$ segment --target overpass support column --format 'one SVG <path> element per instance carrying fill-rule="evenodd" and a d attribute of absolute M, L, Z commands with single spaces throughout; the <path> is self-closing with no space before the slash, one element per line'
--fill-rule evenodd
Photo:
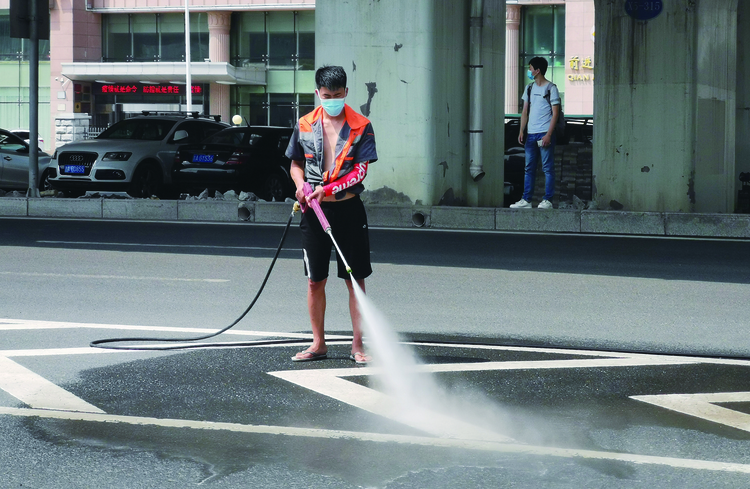
<path fill-rule="evenodd" d="M 411 0 L 407 2 L 343 2 L 339 0 L 316 0 L 316 65 L 340 65 L 347 69 L 349 90 L 347 103 L 372 121 L 377 140 L 379 160 L 368 172 L 367 186 L 370 191 L 388 187 L 404 194 L 413 202 L 431 205 L 439 202 L 485 206 L 503 206 L 505 25 L 505 0 L 484 0 L 482 13 L 481 70 L 482 143 L 480 147 L 485 175 L 481 181 L 474 182 L 469 171 L 469 40 L 471 0 Z"/>
<path fill-rule="evenodd" d="M 596 0 L 596 52 L 597 74 L 595 82 L 594 193 L 601 206 L 640 211 L 729 212 L 734 210 L 737 59 L 737 0 L 697 0 L 690 2 L 662 2 L 663 10 L 656 18 L 646 21 L 635 20 L 626 13 L 623 2 Z"/>

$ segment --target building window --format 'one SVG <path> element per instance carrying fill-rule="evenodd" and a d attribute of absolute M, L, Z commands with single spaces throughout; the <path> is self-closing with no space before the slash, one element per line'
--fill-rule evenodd
<path fill-rule="evenodd" d="M 292 12 L 286 11 L 273 11 L 269 12 L 249 12 L 235 13 L 232 22 L 232 63 L 236 66 L 244 66 L 251 63 L 263 63 L 270 69 L 285 69 L 308 70 L 314 69 L 314 47 L 315 43 L 313 11 Z"/>
<path fill-rule="evenodd" d="M 30 100 L 29 75 L 30 43 L 29 39 L 10 38 L 10 17 L 8 9 L 0 9 L 0 127 L 8 129 L 29 127 Z M 40 121 L 49 120 L 50 114 L 50 40 L 38 40 L 39 72 L 38 114 Z M 40 135 L 47 141 L 51 141 L 50 125 L 41 122 L 39 126 Z"/>
<path fill-rule="evenodd" d="M 118 14 L 102 16 L 104 53 L 103 57 L 105 62 L 122 62 L 185 61 L 185 44 L 184 13 L 158 13 L 156 14 Z M 208 57 L 208 21 L 206 12 L 190 13 L 191 61 L 202 61 Z"/>
<path fill-rule="evenodd" d="M 252 64 L 263 64 L 266 69 L 268 83 L 264 86 L 234 86 L 231 92 L 231 105 L 234 112 L 245 117 L 250 125 L 268 125 L 288 127 L 293 126 L 297 119 L 314 108 L 314 80 L 315 54 L 314 11 L 271 11 L 267 12 L 243 12 L 233 14 L 231 54 L 232 63 L 236 66 L 246 66 Z"/>
<path fill-rule="evenodd" d="M 10 17 L 9 10 L 0 10 L 0 61 L 11 61 L 28 62 L 30 55 L 30 42 L 28 39 L 10 38 Z M 49 61 L 50 57 L 50 40 L 38 40 L 38 53 L 40 61 Z"/>
<path fill-rule="evenodd" d="M 530 60 L 535 57 L 544 57 L 549 62 L 546 78 L 557 85 L 564 104 L 565 74 L 565 5 L 541 5 L 539 6 L 524 6 L 522 11 L 521 32 L 520 67 L 519 101 L 530 80 L 525 76 Z"/>
<path fill-rule="evenodd" d="M 242 87 L 233 87 L 231 103 L 235 113 L 244 117 L 250 125 L 292 127 L 300 117 L 314 110 L 314 94 L 272 93 L 249 93 Z"/>

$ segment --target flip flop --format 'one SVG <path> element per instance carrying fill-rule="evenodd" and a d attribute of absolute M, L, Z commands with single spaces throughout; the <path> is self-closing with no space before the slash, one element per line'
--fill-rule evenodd
<path fill-rule="evenodd" d="M 368 359 L 367 355 L 361 352 L 356 352 L 352 354 L 351 353 L 349 358 L 357 364 L 360 365 L 364 365 L 368 364 L 371 360 Z M 358 354 L 363 360 L 357 360 L 357 359 Z"/>
<path fill-rule="evenodd" d="M 304 362 L 320 360 L 327 358 L 327 353 L 320 353 L 310 350 L 306 350 L 297 354 L 306 354 L 310 356 L 306 357 L 301 358 L 296 356 L 291 357 L 292 362 Z"/>

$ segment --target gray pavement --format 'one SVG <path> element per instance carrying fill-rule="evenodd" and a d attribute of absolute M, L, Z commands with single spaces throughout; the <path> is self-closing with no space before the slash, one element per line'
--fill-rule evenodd
<path fill-rule="evenodd" d="M 746 241 L 453 231 L 372 229 L 371 236 L 375 273 L 368 283 L 368 295 L 420 364 L 398 373 L 418 395 L 404 405 L 383 365 L 357 367 L 350 360 L 343 284 L 332 282 L 329 303 L 329 360 L 299 364 L 288 359 L 309 343 L 297 234 L 293 229 L 260 302 L 238 327 L 211 341 L 298 340 L 296 344 L 242 346 L 170 352 L 112 351 L 88 348 L 93 339 L 128 336 L 186 337 L 225 325 L 245 308 L 264 273 L 282 232 L 281 226 L 240 223 L 217 224 L 25 218 L 0 220 L 4 232 L 0 240 L 0 392 L 0 464 L 6 487 L 338 487 L 419 488 L 423 487 L 624 488 L 651 486 L 680 488 L 745 487 L 750 479 L 750 460 L 746 448 L 750 434 L 750 348 L 745 340 L 749 268 Z"/>

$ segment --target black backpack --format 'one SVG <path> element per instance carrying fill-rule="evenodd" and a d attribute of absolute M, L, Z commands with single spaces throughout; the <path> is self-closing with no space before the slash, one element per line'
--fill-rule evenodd
<path fill-rule="evenodd" d="M 564 145 L 568 144 L 569 140 L 566 133 L 566 121 L 562 106 L 560 106 L 559 114 L 554 133 L 555 134 L 556 144 Z M 554 83 L 549 82 L 546 87 L 545 93 L 544 97 L 551 106 L 551 87 Z M 527 98 L 529 105 L 529 110 L 531 103 L 531 89 L 534 83 L 534 81 L 527 86 Z"/>

